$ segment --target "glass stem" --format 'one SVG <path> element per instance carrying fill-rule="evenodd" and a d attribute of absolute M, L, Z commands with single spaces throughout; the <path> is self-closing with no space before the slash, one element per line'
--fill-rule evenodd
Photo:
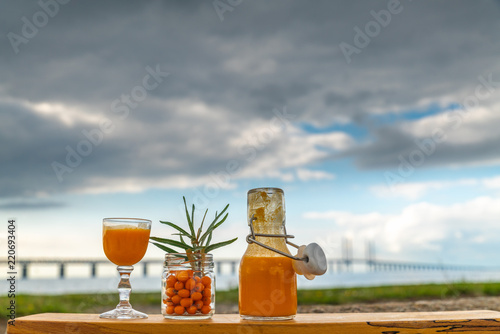
<path fill-rule="evenodd" d="M 131 290 L 130 275 L 134 268 L 133 266 L 118 266 L 117 269 L 120 275 L 120 281 L 118 287 L 120 301 L 116 308 L 123 309 L 131 309 L 132 307 L 129 301 Z"/>

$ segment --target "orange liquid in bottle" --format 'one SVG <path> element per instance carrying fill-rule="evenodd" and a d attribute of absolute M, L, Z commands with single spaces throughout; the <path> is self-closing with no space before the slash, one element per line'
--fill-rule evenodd
<path fill-rule="evenodd" d="M 129 227 L 122 228 L 105 228 L 103 231 L 103 245 L 104 251 L 108 259 L 115 264 L 121 266 L 128 266 L 136 264 L 142 259 L 146 252 L 150 234 L 150 230 L 148 229 Z"/>
<path fill-rule="evenodd" d="M 245 315 L 259 317 L 284 317 L 296 314 L 297 306 L 296 276 L 292 264 L 292 260 L 286 257 L 280 256 L 269 257 L 247 256 L 243 256 L 240 266 L 239 307 L 239 311 L 241 315 Z"/>
<path fill-rule="evenodd" d="M 296 315 L 297 307 L 296 274 L 292 265 L 293 260 L 261 246 L 256 243 L 250 243 L 240 263 L 239 276 L 239 312 L 243 319 L 274 320 L 292 319 Z M 284 235 L 285 219 L 284 195 L 282 190 L 277 188 L 257 188 L 248 192 L 248 219 L 251 230 L 256 236 L 255 240 L 273 249 L 290 254 L 283 237 L 269 237 L 265 234 L 276 235 Z"/>

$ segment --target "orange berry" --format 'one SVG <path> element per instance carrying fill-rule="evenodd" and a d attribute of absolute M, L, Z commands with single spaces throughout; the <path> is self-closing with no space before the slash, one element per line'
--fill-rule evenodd
<path fill-rule="evenodd" d="M 168 276 L 166 282 L 167 287 L 174 287 L 174 285 L 177 280 L 175 276 L 175 275 L 172 274 Z"/>
<path fill-rule="evenodd" d="M 211 310 L 211 306 L 209 305 L 205 305 L 201 308 L 201 312 L 204 314 L 208 314 Z"/>
<path fill-rule="evenodd" d="M 189 279 L 190 278 L 194 277 L 194 271 L 192 270 L 187 270 L 188 274 Z"/>
<path fill-rule="evenodd" d="M 212 293 L 210 288 L 205 288 L 203 291 L 203 296 L 206 297 L 211 297 L 211 293 Z"/>
<path fill-rule="evenodd" d="M 204 305 L 210 305 L 211 303 L 211 298 L 207 297 L 204 297 L 202 300 Z"/>
<path fill-rule="evenodd" d="M 201 300 L 203 297 L 202 293 L 198 292 L 193 292 L 191 296 L 191 298 L 195 301 Z"/>
<path fill-rule="evenodd" d="M 184 270 L 182 271 L 178 271 L 177 275 L 176 275 L 178 280 L 182 282 L 184 282 L 188 280 L 189 278 L 189 272 Z"/>
<path fill-rule="evenodd" d="M 196 283 L 200 283 L 201 282 L 201 278 L 197 276 L 194 277 L 194 278 L 196 282 Z"/>
<path fill-rule="evenodd" d="M 186 309 L 190 307 L 193 303 L 193 300 L 190 298 L 182 298 L 180 302 L 180 305 L 186 308 Z"/>
<path fill-rule="evenodd" d="M 197 309 L 201 309 L 203 306 L 203 302 L 200 300 L 199 300 L 195 302 L 193 306 L 196 306 Z"/>
<path fill-rule="evenodd" d="M 168 288 L 166 291 L 166 295 L 169 297 L 171 297 L 175 295 L 175 291 L 174 288 Z"/>
<path fill-rule="evenodd" d="M 168 306 L 166 309 L 166 313 L 168 314 L 172 314 L 176 311 L 175 310 L 174 306 Z"/>
<path fill-rule="evenodd" d="M 182 298 L 178 295 L 174 295 L 172 298 L 172 302 L 174 305 L 178 305 L 180 303 L 181 299 Z"/>
<path fill-rule="evenodd" d="M 210 286 L 212 280 L 211 279 L 209 276 L 204 276 L 203 278 L 202 276 L 201 283 L 206 286 Z"/>
<path fill-rule="evenodd" d="M 195 286 L 196 282 L 195 279 L 191 278 L 189 279 L 188 279 L 184 285 L 186 289 L 191 290 L 193 290 Z"/>
<path fill-rule="evenodd" d="M 168 306 L 174 306 L 174 303 L 171 301 L 166 301 L 165 305 L 166 304 Z"/>
<path fill-rule="evenodd" d="M 205 287 L 204 286 L 202 283 L 196 283 L 195 288 L 193 290 L 197 292 L 199 292 L 203 291 Z"/>
<path fill-rule="evenodd" d="M 183 289 L 178 291 L 178 295 L 182 298 L 186 298 L 190 296 L 190 291 L 186 289 Z"/>
<path fill-rule="evenodd" d="M 184 283 L 180 281 L 177 281 L 174 286 L 175 291 L 176 290 L 180 290 L 184 288 Z"/>
<path fill-rule="evenodd" d="M 198 310 L 196 306 L 194 305 L 190 306 L 187 310 L 188 314 L 195 314 L 197 311 Z"/>
<path fill-rule="evenodd" d="M 177 315 L 181 315 L 185 312 L 185 308 L 183 306 L 177 305 L 179 306 L 176 306 L 174 310 Z"/>

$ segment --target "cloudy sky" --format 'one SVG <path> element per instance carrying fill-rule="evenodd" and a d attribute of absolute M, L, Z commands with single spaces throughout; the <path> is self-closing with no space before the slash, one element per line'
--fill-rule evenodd
<path fill-rule="evenodd" d="M 355 256 L 364 256 L 366 240 L 375 241 L 379 258 L 465 264 L 498 264 L 500 231 L 500 1 L 372 1 L 368 2 L 300 1 L 108 1 L 96 2 L 43 0 L 39 2 L 5 1 L 0 4 L 0 210 L 2 219 L 16 218 L 18 222 L 19 255 L 26 257 L 102 257 L 101 222 L 103 217 L 120 216 L 144 217 L 154 221 L 152 234 L 164 236 L 174 232 L 159 225 L 159 219 L 182 222 L 182 195 L 202 209 L 208 207 L 212 213 L 230 202 L 230 216 L 215 241 L 240 236 L 237 243 L 217 252 L 220 257 L 240 257 L 246 246 L 246 192 L 253 187 L 273 186 L 285 189 L 288 230 L 300 245 L 315 241 L 324 246 L 329 257 L 340 257 L 340 238 L 352 238 Z M 162 253 L 150 247 L 147 257 L 161 258 Z"/>

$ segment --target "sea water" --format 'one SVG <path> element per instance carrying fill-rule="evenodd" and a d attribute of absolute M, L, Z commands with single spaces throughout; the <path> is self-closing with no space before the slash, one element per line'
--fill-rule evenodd
<path fill-rule="evenodd" d="M 348 287 L 363 287 L 389 285 L 400 285 L 436 283 L 471 282 L 500 282 L 500 270 L 496 271 L 385 271 L 363 272 L 329 272 L 310 281 L 298 275 L 298 289 L 314 289 Z M 114 276 L 91 278 L 42 278 L 16 279 L 16 294 L 30 294 L 45 295 L 76 293 L 110 293 L 117 292 L 119 276 Z M 144 277 L 138 271 L 137 275 L 132 274 L 130 279 L 133 291 L 140 292 L 156 292 L 160 293 L 161 283 L 160 275 Z M 216 287 L 220 290 L 225 290 L 236 288 L 238 283 L 238 276 L 230 274 L 218 274 L 216 278 Z M 0 285 L 1 291 L 8 291 L 10 283 L 6 280 L 1 280 Z"/>

